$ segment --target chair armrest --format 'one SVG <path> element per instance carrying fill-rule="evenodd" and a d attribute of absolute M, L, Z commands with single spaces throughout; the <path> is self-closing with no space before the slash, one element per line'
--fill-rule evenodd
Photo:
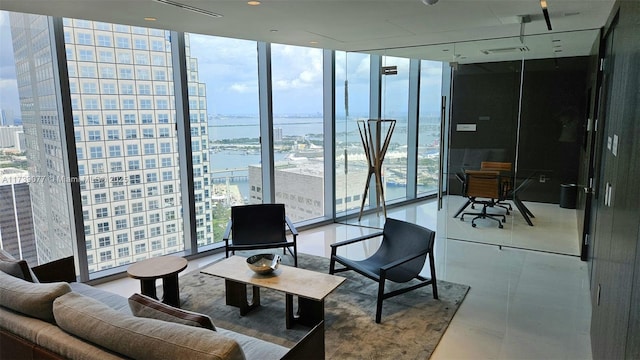
<path fill-rule="evenodd" d="M 44 283 L 59 282 L 73 282 L 77 281 L 76 270 L 75 272 L 74 256 L 69 256 L 71 257 L 64 258 L 33 267 L 32 270 L 40 282 Z"/>
<path fill-rule="evenodd" d="M 425 250 L 416 254 L 413 254 L 397 260 L 388 264 L 386 264 L 380 268 L 382 274 L 382 271 L 388 271 L 388 270 L 403 264 L 421 256 L 428 253 L 429 251 L 430 250 L 426 249 Z"/>
<path fill-rule="evenodd" d="M 232 220 L 229 220 L 227 224 L 225 232 L 223 236 L 223 240 L 227 243 L 230 237 L 232 225 Z"/>
<path fill-rule="evenodd" d="M 372 238 L 380 236 L 384 233 L 382 232 L 377 232 L 379 233 L 375 233 L 347 240 L 346 240 L 332 244 L 330 244 L 330 248 L 335 248 L 346 245 Z"/>
<path fill-rule="evenodd" d="M 289 216 L 285 216 L 285 220 L 287 225 L 291 232 L 294 237 L 295 237 L 298 235 L 298 231 L 297 230 L 291 221 L 288 217 Z"/>

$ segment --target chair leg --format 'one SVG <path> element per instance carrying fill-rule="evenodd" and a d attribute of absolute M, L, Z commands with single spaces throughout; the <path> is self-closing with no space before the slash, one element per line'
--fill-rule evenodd
<path fill-rule="evenodd" d="M 385 279 L 382 275 L 379 281 L 379 286 L 377 300 L 376 315 L 375 320 L 376 324 L 381 322 L 381 317 L 382 307 L 384 296 L 384 291 Z"/>
<path fill-rule="evenodd" d="M 432 286 L 432 290 L 434 299 L 438 299 L 439 297 L 438 298 L 437 282 L 435 268 L 433 252 L 433 250 L 429 252 L 429 255 L 430 267 Z"/>

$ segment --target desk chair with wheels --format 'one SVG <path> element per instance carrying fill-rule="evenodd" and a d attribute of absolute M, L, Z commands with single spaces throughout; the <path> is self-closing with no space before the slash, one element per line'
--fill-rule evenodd
<path fill-rule="evenodd" d="M 464 195 L 473 200 L 473 203 L 482 205 L 482 210 L 478 213 L 474 213 L 466 212 L 462 214 L 460 219 L 464 221 L 464 215 L 476 216 L 472 220 L 472 226 L 476 228 L 476 219 L 490 219 L 498 222 L 498 227 L 503 228 L 502 223 L 506 222 L 506 216 L 501 214 L 492 214 L 487 212 L 487 208 L 492 208 L 496 206 L 497 202 L 504 200 L 504 196 L 506 193 L 503 188 L 500 172 L 491 170 L 465 170 L 466 176 L 464 190 Z"/>
<path fill-rule="evenodd" d="M 501 178 L 503 191 L 506 195 L 507 192 L 511 191 L 513 187 L 511 179 L 509 176 L 504 176 L 504 172 L 511 174 L 513 170 L 512 162 L 498 162 L 482 161 L 480 170 L 489 170 L 500 171 L 502 175 Z M 509 215 L 513 208 L 510 203 L 503 201 L 499 201 L 501 202 L 496 202 L 495 206 L 503 208 L 506 210 L 506 215 Z M 509 198 L 505 196 L 505 199 Z"/>

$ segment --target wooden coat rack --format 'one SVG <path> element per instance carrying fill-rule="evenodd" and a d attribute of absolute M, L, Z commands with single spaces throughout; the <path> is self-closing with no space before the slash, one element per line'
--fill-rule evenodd
<path fill-rule="evenodd" d="M 376 212 L 382 204 L 385 219 L 387 217 L 382 178 L 382 164 L 390 142 L 396 124 L 396 120 L 386 119 L 370 119 L 366 120 L 358 120 L 358 127 L 365 154 L 368 164 L 368 173 L 366 181 L 358 221 L 362 216 L 372 176 L 375 178 L 376 190 Z M 387 132 L 384 135 L 384 143 L 382 134 L 383 130 Z M 383 128 L 382 124 L 389 124 Z"/>

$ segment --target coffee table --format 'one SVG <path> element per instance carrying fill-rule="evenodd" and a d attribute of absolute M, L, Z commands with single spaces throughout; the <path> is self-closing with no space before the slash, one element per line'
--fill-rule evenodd
<path fill-rule="evenodd" d="M 215 263 L 205 268 L 201 269 L 201 273 L 218 277 L 225 278 L 226 304 L 240 308 L 240 314 L 245 315 L 254 308 L 260 305 L 260 288 L 267 288 L 285 293 L 286 307 L 285 312 L 287 329 L 292 328 L 297 323 L 309 326 L 314 326 L 324 319 L 324 298 L 344 282 L 346 278 L 284 265 L 280 265 L 277 270 L 270 274 L 264 275 L 257 274 L 248 268 L 245 257 L 233 256 Z M 249 304 L 247 297 L 247 285 L 253 286 L 252 300 Z M 293 296 L 298 296 L 298 314 L 294 314 Z"/>
<path fill-rule="evenodd" d="M 184 258 L 176 256 L 161 256 L 147 259 L 137 262 L 130 266 L 127 270 L 128 275 L 133 278 L 141 280 L 141 293 L 157 300 L 156 289 L 156 279 L 162 278 L 163 282 L 163 302 L 174 307 L 180 307 L 180 303 L 178 281 L 178 273 L 185 269 L 189 262 Z"/>

